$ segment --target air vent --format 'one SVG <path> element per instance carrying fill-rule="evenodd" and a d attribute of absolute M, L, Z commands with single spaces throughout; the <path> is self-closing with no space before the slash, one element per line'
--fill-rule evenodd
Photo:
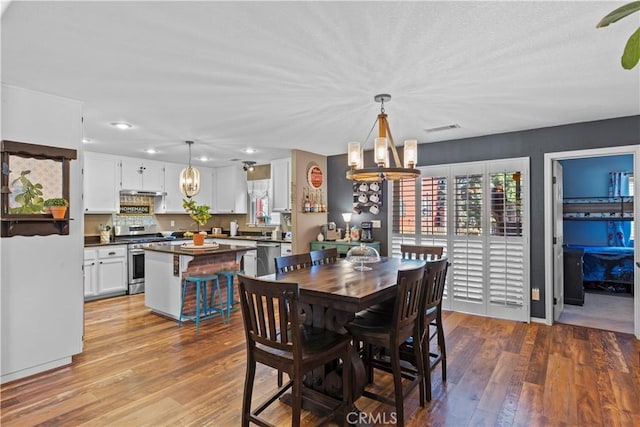
<path fill-rule="evenodd" d="M 459 128 L 460 128 L 460 124 L 452 124 L 448 125 L 425 129 L 423 130 L 427 133 L 430 133 L 448 130 Z"/>

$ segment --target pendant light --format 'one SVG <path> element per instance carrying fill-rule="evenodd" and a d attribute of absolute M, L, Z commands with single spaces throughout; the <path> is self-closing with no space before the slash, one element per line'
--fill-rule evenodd
<path fill-rule="evenodd" d="M 188 167 L 182 170 L 180 177 L 180 187 L 182 194 L 189 198 L 190 198 L 198 194 L 200 190 L 200 172 L 195 168 L 191 166 L 191 147 L 194 143 L 194 141 L 185 141 L 189 148 L 189 162 Z"/>
<path fill-rule="evenodd" d="M 368 182 L 379 182 L 387 180 L 392 180 L 414 179 L 420 176 L 420 171 L 416 169 L 417 161 L 417 140 L 404 140 L 404 166 L 400 161 L 389 126 L 383 103 L 390 101 L 392 95 L 386 94 L 379 94 L 374 97 L 375 102 L 381 102 L 381 110 L 369 134 L 374 130 L 376 122 L 378 126 L 378 135 L 374 143 L 374 160 L 377 166 L 369 167 L 364 166 L 363 148 L 359 142 L 349 142 L 348 147 L 348 164 L 350 168 L 345 177 L 350 180 Z M 390 147 L 394 160 L 395 167 L 390 167 L 389 154 Z"/>

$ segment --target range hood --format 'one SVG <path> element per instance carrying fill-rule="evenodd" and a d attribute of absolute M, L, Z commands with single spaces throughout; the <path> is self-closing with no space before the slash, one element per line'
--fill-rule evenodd
<path fill-rule="evenodd" d="M 144 196 L 161 197 L 166 195 L 166 192 L 157 191 L 141 190 L 120 190 L 120 194 L 123 195 L 135 195 Z"/>

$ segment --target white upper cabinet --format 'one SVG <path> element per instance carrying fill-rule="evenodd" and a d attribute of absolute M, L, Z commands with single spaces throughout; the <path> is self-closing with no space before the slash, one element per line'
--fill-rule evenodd
<path fill-rule="evenodd" d="M 243 214 L 247 213 L 247 199 L 248 197 L 246 175 L 241 166 L 230 166 L 228 167 L 214 168 L 212 176 L 213 180 L 213 186 L 212 213 L 226 213 Z"/>
<path fill-rule="evenodd" d="M 184 196 L 181 192 L 180 185 L 180 177 L 181 171 L 187 166 L 179 164 L 165 164 L 165 180 L 164 187 L 166 194 L 163 201 L 163 213 L 185 213 L 185 212 L 182 206 L 182 201 Z"/>
<path fill-rule="evenodd" d="M 105 154 L 89 152 L 84 152 L 83 180 L 84 188 L 84 211 L 87 213 L 118 213 L 119 209 L 119 186 L 120 182 L 119 169 L 119 157 Z"/>
<path fill-rule="evenodd" d="M 123 157 L 121 160 L 121 190 L 127 190 L 164 191 L 164 164 L 160 162 L 140 159 Z"/>
<path fill-rule="evenodd" d="M 286 158 L 271 161 L 271 175 L 273 188 L 272 205 L 272 211 L 277 212 L 291 212 L 291 158 Z"/>

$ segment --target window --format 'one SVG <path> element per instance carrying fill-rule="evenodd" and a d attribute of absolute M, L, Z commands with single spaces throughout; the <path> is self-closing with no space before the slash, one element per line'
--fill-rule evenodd
<path fill-rule="evenodd" d="M 530 160 L 526 158 L 479 162 L 421 168 L 422 175 L 418 180 L 394 181 L 392 192 L 392 255 L 399 256 L 401 243 L 444 247 L 444 255 L 452 262 L 442 305 L 449 309 L 515 320 L 527 320 L 529 316 L 528 306 L 529 272 L 527 228 L 527 179 Z"/>

